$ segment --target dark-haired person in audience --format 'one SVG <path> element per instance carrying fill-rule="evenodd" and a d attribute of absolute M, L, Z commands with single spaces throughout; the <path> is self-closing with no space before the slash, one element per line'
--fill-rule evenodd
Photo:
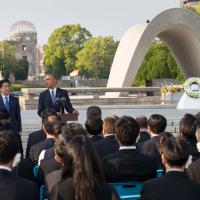
<path fill-rule="evenodd" d="M 148 131 L 151 137 L 152 138 L 144 142 L 139 144 L 138 147 L 139 152 L 150 156 L 155 156 L 159 155 L 158 149 L 157 148 L 157 144 L 159 141 L 159 134 L 165 131 L 166 125 L 167 125 L 167 121 L 165 117 L 161 115 L 157 114 L 152 114 L 154 115 L 151 115 L 148 121 Z"/>
<path fill-rule="evenodd" d="M 200 126 L 200 122 L 191 114 L 185 114 L 183 118 L 180 121 L 179 125 L 179 129 L 181 137 L 185 139 L 188 143 L 189 144 L 190 154 L 192 157 L 192 159 L 193 161 L 199 158 L 200 157 L 200 153 L 198 151 L 196 146 L 197 140 L 195 134 L 198 126 Z"/>
<path fill-rule="evenodd" d="M 14 130 L 15 131 L 13 131 L 18 141 L 18 143 L 20 148 L 20 152 L 23 156 L 23 150 L 20 133 L 22 131 L 21 118 L 21 114 L 19 102 L 18 98 L 10 94 L 11 88 L 11 83 L 8 79 L 4 79 L 0 81 L 0 89 L 1 93 L 0 98 L 0 108 L 2 108 L 6 109 L 9 113 L 9 117 Z"/>
<path fill-rule="evenodd" d="M 36 144 L 31 147 L 30 152 L 30 158 L 35 165 L 39 164 L 38 163 L 39 156 L 42 150 L 48 149 L 49 148 L 53 146 L 55 141 L 56 136 L 54 132 L 54 124 L 58 122 L 57 118 L 52 121 L 48 121 L 50 120 L 46 119 L 43 124 L 45 133 L 46 133 L 46 139 L 41 142 Z"/>
<path fill-rule="evenodd" d="M 48 159 L 46 159 L 42 160 L 40 166 L 38 170 L 38 184 L 40 185 L 44 184 L 44 177 L 48 174 L 56 170 L 58 170 L 62 168 L 62 157 L 60 158 L 62 148 L 57 144 L 57 140 L 59 139 L 59 135 L 61 134 L 58 134 L 55 144 L 55 145 L 53 148 L 54 153 L 53 156 Z M 87 133 L 86 131 L 81 124 L 75 123 L 68 123 L 70 124 L 66 124 L 63 128 L 62 126 L 62 131 L 63 135 L 66 135 L 70 137 L 70 138 L 76 135 L 87 135 Z M 55 176 L 54 178 L 56 178 Z"/>
<path fill-rule="evenodd" d="M 103 139 L 102 134 L 103 126 L 103 122 L 101 118 L 90 118 L 86 120 L 85 123 L 86 130 L 91 141 L 91 142 L 95 143 Z"/>
<path fill-rule="evenodd" d="M 69 140 L 75 136 L 80 135 L 87 136 L 87 132 L 86 131 L 81 124 L 75 123 L 72 123 L 68 124 L 61 135 L 59 135 L 57 142 L 56 140 L 55 149 L 55 160 L 59 163 L 64 164 L 65 154 L 65 149 L 66 145 L 69 141 Z M 53 186 L 61 180 L 62 176 L 62 169 L 60 169 L 47 174 L 46 173 L 45 181 L 49 192 L 50 192 Z"/>
<path fill-rule="evenodd" d="M 137 121 L 140 127 L 140 131 L 139 138 L 137 142 L 137 143 L 141 143 L 151 138 L 150 137 L 150 136 L 148 132 L 147 122 L 147 120 L 148 122 L 147 117 L 143 116 L 138 116 L 137 118 L 136 116 L 136 121 Z"/>
<path fill-rule="evenodd" d="M 189 155 L 189 150 L 186 141 L 180 138 L 169 138 L 162 146 L 161 151 L 162 161 L 166 168 L 167 173 L 164 176 L 150 180 L 144 183 L 141 193 L 142 200 L 178 200 L 176 199 L 187 200 L 191 199 L 194 200 L 199 200 L 200 194 L 200 186 L 194 183 L 185 175 L 184 171 L 185 165 L 188 159 Z"/>
<path fill-rule="evenodd" d="M 103 135 L 104 139 L 101 140 L 95 144 L 96 149 L 99 154 L 100 158 L 102 158 L 110 154 L 114 153 L 119 150 L 119 145 L 115 138 L 115 123 L 118 119 L 118 117 L 117 116 L 114 116 L 110 117 L 106 117 L 103 122 Z"/>
<path fill-rule="evenodd" d="M 5 200 L 38 200 L 38 195 L 37 186 L 34 182 L 24 179 L 17 177 L 11 172 L 14 161 L 16 157 L 17 151 L 18 149 L 15 137 L 14 137 L 13 133 L 12 133 L 8 131 L 1 131 L 0 134 L 0 199 Z"/>
<path fill-rule="evenodd" d="M 26 154 L 26 158 L 29 158 L 30 149 L 33 145 L 38 143 L 41 142 L 46 139 L 46 135 L 44 131 L 43 126 L 42 127 L 40 130 L 36 131 L 33 132 L 29 134 L 27 145 Z M 41 114 L 42 121 L 42 125 L 47 118 L 50 121 L 54 119 L 56 116 L 57 118 L 57 114 L 55 110 L 51 108 L 47 108 L 49 109 L 45 109 Z"/>
<path fill-rule="evenodd" d="M 200 158 L 198 158 L 198 159 L 191 163 L 187 169 L 187 173 L 190 178 L 195 182 L 199 184 L 200 184 Z M 197 147 L 199 153 L 200 151 L 200 127 L 199 127 L 196 132 L 197 143 Z"/>
<path fill-rule="evenodd" d="M 66 148 L 66 158 L 64 162 L 64 169 L 63 180 L 58 183 L 52 190 L 51 195 L 51 200 L 57 199 L 62 200 L 66 199 L 71 200 L 77 199 L 82 200 L 114 200 L 119 199 L 118 195 L 113 188 L 109 184 L 104 181 L 102 167 L 101 169 L 100 161 L 95 148 L 87 137 L 83 136 L 75 136 L 67 143 Z"/>
<path fill-rule="evenodd" d="M 156 172 L 158 165 L 158 161 L 149 156 L 139 153 L 136 148 L 135 144 L 137 138 L 139 134 L 139 126 L 136 120 L 131 117 L 127 116 L 122 116 L 124 117 L 119 118 L 115 124 L 115 135 L 120 147 L 118 151 L 105 157 L 103 160 L 103 165 L 105 174 L 108 181 L 113 182 L 125 181 L 130 180 L 139 181 L 143 181 L 156 176 Z"/>
<path fill-rule="evenodd" d="M 102 119 L 102 115 L 101 108 L 97 106 L 91 106 L 87 108 L 86 115 L 86 119 L 89 119 L 98 118 Z"/>

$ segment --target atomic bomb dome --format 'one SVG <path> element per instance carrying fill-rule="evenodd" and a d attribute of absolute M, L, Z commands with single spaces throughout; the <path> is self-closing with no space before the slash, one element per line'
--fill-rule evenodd
<path fill-rule="evenodd" d="M 43 52 L 42 48 L 37 45 L 37 33 L 36 28 L 31 22 L 25 21 L 18 21 L 11 26 L 9 34 L 10 38 L 9 42 L 16 47 L 16 58 L 19 59 L 26 58 L 29 63 L 29 74 L 28 72 L 29 77 L 39 76 L 38 75 L 43 72 Z"/>

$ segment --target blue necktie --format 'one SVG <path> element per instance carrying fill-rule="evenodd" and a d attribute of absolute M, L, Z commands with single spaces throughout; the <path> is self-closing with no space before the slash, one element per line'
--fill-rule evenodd
<path fill-rule="evenodd" d="M 55 97 L 54 90 L 51 91 L 51 96 L 53 104 L 54 107 L 55 105 Z"/>
<path fill-rule="evenodd" d="M 9 111 L 10 107 L 8 97 L 6 95 L 5 100 L 5 106 L 8 111 Z"/>

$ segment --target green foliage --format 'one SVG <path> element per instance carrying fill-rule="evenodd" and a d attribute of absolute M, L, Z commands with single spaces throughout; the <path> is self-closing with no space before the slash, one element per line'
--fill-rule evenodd
<path fill-rule="evenodd" d="M 151 45 L 137 74 L 136 78 L 136 82 L 135 84 L 141 81 L 148 80 L 157 79 L 168 78 L 177 79 L 178 82 L 182 82 L 184 81 L 184 77 L 181 71 L 172 55 L 167 47 L 164 43 L 160 41 L 156 41 Z"/>
<path fill-rule="evenodd" d="M 0 41 L 0 71 L 2 71 L 2 75 L 6 78 L 8 78 L 10 74 L 11 73 L 12 73 L 16 64 L 15 51 L 15 47 L 8 43 L 3 41 Z"/>
<path fill-rule="evenodd" d="M 88 40 L 84 43 L 84 48 L 76 54 L 78 59 L 76 65 L 80 70 L 81 71 L 81 75 L 92 78 L 108 78 L 110 70 L 111 65 L 119 42 L 115 42 L 111 36 L 104 37 L 98 36 L 100 37 L 94 37 Z"/>
<path fill-rule="evenodd" d="M 48 39 L 48 43 L 44 46 L 46 72 L 53 72 L 55 76 L 59 77 L 62 75 L 67 75 L 76 68 L 76 59 L 77 61 L 76 55 L 83 47 L 85 41 L 89 39 L 92 36 L 90 32 L 86 29 L 82 27 L 78 24 L 75 24 L 71 25 L 65 25 L 55 30 Z"/>
<path fill-rule="evenodd" d="M 14 70 L 15 79 L 18 80 L 23 80 L 27 79 L 28 73 L 29 64 L 27 60 L 28 59 L 23 58 L 25 59 L 21 59 L 17 60 L 17 62 L 16 66 Z"/>

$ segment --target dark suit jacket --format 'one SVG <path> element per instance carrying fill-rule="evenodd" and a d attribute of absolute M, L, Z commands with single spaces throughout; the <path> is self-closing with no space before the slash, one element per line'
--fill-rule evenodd
<path fill-rule="evenodd" d="M 49 148 L 45 151 L 44 158 L 46 160 L 51 159 L 55 156 L 55 152 L 53 151 L 55 151 L 55 147 L 54 146 L 50 148 Z"/>
<path fill-rule="evenodd" d="M 37 164 L 39 157 L 40 154 L 42 150 L 45 150 L 53 146 L 54 146 L 54 142 L 56 142 L 51 138 L 46 138 L 45 140 L 32 146 L 30 150 L 30 158 L 34 163 L 34 164 L 38 165 Z"/>
<path fill-rule="evenodd" d="M 143 184 L 143 187 L 141 192 L 142 200 L 179 200 L 177 199 L 184 200 L 199 200 L 200 196 L 200 186 L 192 182 L 183 172 L 172 171 L 167 173 L 162 177 L 154 179 L 148 181 Z"/>
<path fill-rule="evenodd" d="M 46 160 L 42 160 L 38 170 L 38 178 L 37 180 L 39 185 L 43 185 L 44 183 L 44 177 L 49 173 L 53 172 L 53 171 L 61 169 L 63 166 L 59 163 L 53 158 L 52 159 Z"/>
<path fill-rule="evenodd" d="M 6 170 L 0 169 L 0 199 L 5 200 L 38 200 L 38 193 L 37 186 L 34 182 L 24 179 L 14 176 L 12 173 Z"/>
<path fill-rule="evenodd" d="M 139 135 L 139 139 L 137 143 L 141 143 L 146 141 L 150 139 L 151 138 L 148 132 L 144 131 L 141 131 Z"/>
<path fill-rule="evenodd" d="M 14 128 L 16 134 L 17 133 L 22 131 L 21 121 L 21 118 L 19 102 L 18 98 L 14 97 L 13 95 L 9 95 L 10 110 L 9 108 L 9 110 L 10 120 Z M 0 96 L 0 108 L 2 108 L 6 109 L 2 96 L 1 94 Z"/>
<path fill-rule="evenodd" d="M 139 152 L 144 154 L 147 155 L 151 156 L 155 156 L 159 155 L 159 153 L 157 147 L 157 142 L 159 142 L 159 136 L 155 136 L 150 139 L 142 143 L 138 144 L 138 150 Z"/>
<path fill-rule="evenodd" d="M 45 90 L 44 92 L 40 93 L 39 97 L 38 106 L 38 115 L 41 116 L 42 111 L 43 111 L 47 108 L 52 108 L 56 110 L 58 112 L 60 112 L 59 108 L 55 106 L 56 107 L 54 107 L 51 97 L 49 89 Z M 57 87 L 56 94 L 56 99 L 57 97 L 62 98 L 63 96 L 66 100 L 66 103 L 65 108 L 68 113 L 72 113 L 74 109 L 72 106 L 71 102 L 70 101 L 69 96 L 67 91 L 63 89 L 61 89 Z"/>
<path fill-rule="evenodd" d="M 105 157 L 103 160 L 103 167 L 106 177 L 109 182 L 132 181 L 144 181 L 150 179 L 148 178 L 156 177 L 156 172 L 158 165 L 158 161 L 150 156 L 144 155 L 140 153 L 135 149 L 124 149 Z"/>
<path fill-rule="evenodd" d="M 75 193 L 73 185 L 73 181 L 72 178 L 68 178 L 64 180 L 63 180 L 53 187 L 51 194 L 51 200 L 66 200 L 64 199 L 70 200 L 74 200 L 75 198 Z M 100 181 L 100 183 L 96 188 L 94 192 L 95 192 L 95 200 L 119 200 L 119 197 L 115 190 L 108 184 L 102 181 Z"/>
<path fill-rule="evenodd" d="M 190 164 L 187 170 L 187 173 L 191 180 L 195 181 L 196 183 L 200 184 L 200 158 L 195 161 L 191 163 L 191 166 Z"/>
<path fill-rule="evenodd" d="M 104 138 L 100 135 L 95 135 L 91 137 L 90 136 L 90 140 L 91 142 L 96 144 L 97 142 L 102 140 Z"/>
<path fill-rule="evenodd" d="M 29 134 L 27 145 L 26 154 L 26 158 L 30 157 L 29 156 L 31 146 L 33 146 L 33 145 L 38 143 L 41 142 L 46 139 L 46 135 L 44 131 L 43 130 L 43 129 L 36 131 Z"/>
<path fill-rule="evenodd" d="M 96 143 L 95 146 L 97 150 L 97 151 L 99 154 L 100 158 L 103 158 L 108 155 L 116 152 L 119 150 L 119 146 L 116 140 L 114 135 L 111 135 L 107 136 L 103 139 Z"/>

